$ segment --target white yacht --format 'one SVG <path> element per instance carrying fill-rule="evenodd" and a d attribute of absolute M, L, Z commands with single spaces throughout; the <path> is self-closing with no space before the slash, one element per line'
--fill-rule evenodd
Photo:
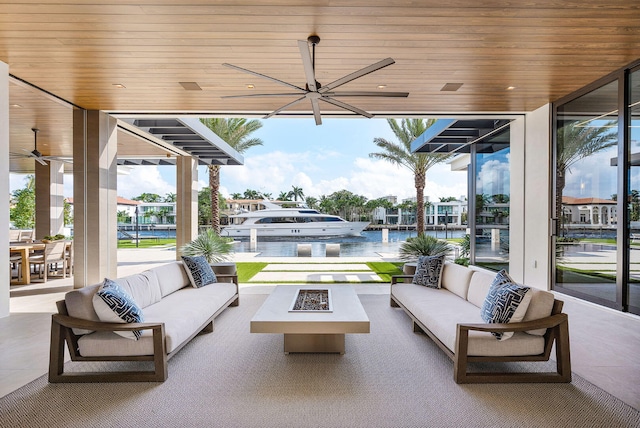
<path fill-rule="evenodd" d="M 220 235 L 228 237 L 249 237 L 251 229 L 255 229 L 258 237 L 325 237 L 358 236 L 370 222 L 350 222 L 334 215 L 322 214 L 316 210 L 303 207 L 286 208 L 269 201 L 260 202 L 266 208 L 253 211 L 242 210 L 242 212 L 229 216 L 230 224 L 222 228 Z M 289 204 L 297 204 L 294 202 L 285 202 Z"/>

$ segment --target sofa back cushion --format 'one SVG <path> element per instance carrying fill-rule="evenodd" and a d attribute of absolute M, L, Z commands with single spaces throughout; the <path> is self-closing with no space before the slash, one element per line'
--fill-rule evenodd
<path fill-rule="evenodd" d="M 93 307 L 93 297 L 94 295 L 102 284 L 100 283 L 71 291 L 65 294 L 65 303 L 68 314 L 73 317 L 93 321 L 100 321 L 98 316 Z M 87 334 L 92 332 L 92 330 L 77 329 L 73 329 L 74 334 L 79 335 Z"/>
<path fill-rule="evenodd" d="M 132 297 L 135 302 L 140 308 L 144 308 L 161 300 L 162 296 L 158 278 L 156 274 L 152 269 L 141 273 L 115 279 L 113 279 L 128 295 Z"/>
<path fill-rule="evenodd" d="M 190 282 L 185 270 L 182 265 L 182 261 L 176 261 L 150 269 L 157 275 L 162 297 L 164 297 L 190 284 Z"/>
<path fill-rule="evenodd" d="M 467 296 L 467 300 L 474 305 L 480 308 L 482 307 L 491 285 L 495 277 L 495 273 L 491 273 L 483 271 L 475 271 L 475 269 L 470 281 L 469 288 Z"/>
<path fill-rule="evenodd" d="M 543 318 L 551 315 L 554 301 L 554 296 L 552 293 L 532 287 L 530 291 L 531 299 L 524 317 L 521 321 L 525 322 Z M 481 308 L 493 280 L 497 274 L 482 270 L 475 270 L 471 279 L 468 293 L 467 300 L 476 306 Z M 539 329 L 537 330 L 527 331 L 527 333 L 540 336 L 545 335 L 546 329 Z"/>
<path fill-rule="evenodd" d="M 470 281 L 473 271 L 464 266 L 447 262 L 444 266 L 441 277 L 441 287 L 446 289 L 462 298 L 466 300 Z"/>
<path fill-rule="evenodd" d="M 524 322 L 544 318 L 550 316 L 552 311 L 555 297 L 552 293 L 542 290 L 531 288 L 530 292 L 532 296 L 528 308 L 522 321 Z M 545 334 L 546 329 L 538 329 L 536 330 L 530 330 L 525 332 L 534 335 L 541 336 Z"/>

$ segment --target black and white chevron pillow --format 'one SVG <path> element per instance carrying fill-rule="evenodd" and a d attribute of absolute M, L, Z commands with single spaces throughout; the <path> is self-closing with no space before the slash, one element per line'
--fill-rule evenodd
<path fill-rule="evenodd" d="M 105 278 L 104 282 L 93 297 L 93 305 L 99 319 L 106 322 L 127 323 L 136 323 L 143 322 L 143 315 L 142 310 L 128 293 L 118 284 L 115 281 Z M 116 331 L 115 333 L 121 336 L 129 339 L 138 340 L 141 335 L 141 331 L 137 330 L 133 331 Z"/>
<path fill-rule="evenodd" d="M 182 256 L 183 265 L 189 278 L 191 285 L 195 288 L 199 288 L 217 282 L 216 276 L 211 267 L 204 256 L 196 256 L 192 257 L 186 256 Z"/>
<path fill-rule="evenodd" d="M 501 270 L 496 276 L 490 287 L 481 309 L 481 317 L 487 323 L 509 323 L 520 322 L 524 317 L 531 299 L 530 287 L 522 286 L 514 282 L 505 270 Z M 505 340 L 513 336 L 514 332 L 507 332 L 503 333 L 495 332 L 491 333 L 499 340 Z"/>

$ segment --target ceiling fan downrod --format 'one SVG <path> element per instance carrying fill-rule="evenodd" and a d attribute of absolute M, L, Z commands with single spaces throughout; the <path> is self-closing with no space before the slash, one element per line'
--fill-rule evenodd
<path fill-rule="evenodd" d="M 307 40 L 312 46 L 312 66 L 315 77 L 315 52 L 316 44 L 317 46 L 320 42 L 320 37 L 316 35 L 310 35 Z M 315 81 L 318 90 L 321 86 L 317 80 Z"/>
<path fill-rule="evenodd" d="M 34 150 L 32 153 L 38 157 L 42 156 L 41 155 L 39 151 L 37 149 L 37 135 L 39 131 L 39 129 L 37 128 L 32 128 L 32 130 L 34 133 Z"/>

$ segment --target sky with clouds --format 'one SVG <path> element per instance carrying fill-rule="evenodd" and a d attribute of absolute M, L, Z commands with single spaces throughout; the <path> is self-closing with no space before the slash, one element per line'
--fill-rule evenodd
<path fill-rule="evenodd" d="M 369 153 L 380 151 L 373 142 L 377 136 L 396 141 L 385 119 L 323 119 L 323 124 L 317 127 L 312 119 L 286 119 L 272 118 L 263 121 L 263 127 L 252 135 L 262 140 L 264 144 L 250 149 L 244 155 L 244 166 L 224 166 L 221 170 L 221 192 L 226 196 L 250 189 L 272 194 L 275 198 L 280 192 L 292 190 L 292 186 L 302 187 L 305 195 L 317 197 L 345 189 L 371 199 L 392 195 L 401 199 L 416 196 L 412 173 L 408 169 L 395 166 L 385 161 L 370 158 Z M 175 192 L 175 168 L 164 166 L 141 166 L 131 168 L 128 175 L 118 175 L 118 195 L 128 199 L 146 192 L 164 195 Z M 450 196 L 459 197 L 467 193 L 466 172 L 452 172 L 446 163 L 435 166 L 428 171 L 425 192 L 433 200 Z M 11 175 L 11 191 L 24 186 L 24 176 Z M 199 188 L 209 185 L 206 167 L 199 167 Z M 72 196 L 72 175 L 65 175 L 64 196 Z"/>

